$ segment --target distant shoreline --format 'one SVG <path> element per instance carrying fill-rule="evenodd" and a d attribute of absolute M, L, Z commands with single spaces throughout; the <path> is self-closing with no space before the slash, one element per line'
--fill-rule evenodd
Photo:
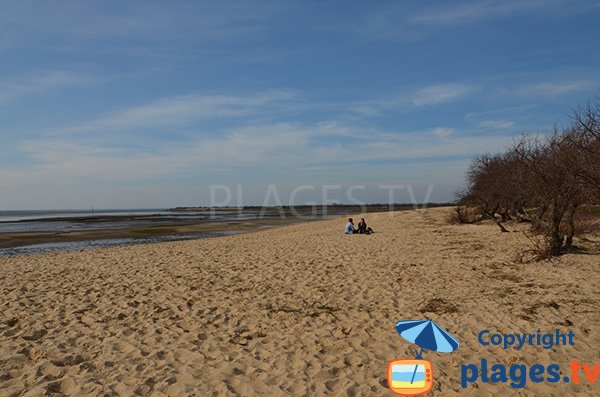
<path fill-rule="evenodd" d="M 227 206 L 207 207 L 203 206 L 195 207 L 176 207 L 168 209 L 168 211 L 181 212 L 210 211 L 229 211 L 252 210 L 273 210 L 280 209 L 284 211 L 291 211 L 295 210 L 301 212 L 308 210 L 323 208 L 334 211 L 344 209 L 367 209 L 367 212 L 387 212 L 391 207 L 392 211 L 410 209 L 415 208 L 415 204 L 407 203 L 394 203 L 390 204 L 380 203 L 372 204 L 336 204 L 292 205 L 270 206 L 251 205 L 239 206 Z M 455 205 L 455 203 L 422 203 L 416 204 L 420 207 L 423 206 L 432 208 L 437 207 L 442 207 Z"/>

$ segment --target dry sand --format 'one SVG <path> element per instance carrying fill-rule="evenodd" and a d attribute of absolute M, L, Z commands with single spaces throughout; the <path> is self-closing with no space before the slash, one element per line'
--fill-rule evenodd
<path fill-rule="evenodd" d="M 460 389 L 460 365 L 486 358 L 492 363 L 561 364 L 565 370 L 573 358 L 588 363 L 599 362 L 599 255 L 591 254 L 565 255 L 552 263 L 515 264 L 515 256 L 529 244 L 521 231 L 527 226 L 511 224 L 512 233 L 500 233 L 496 225 L 445 225 L 446 207 L 419 213 L 413 211 L 367 215 L 376 235 L 342 235 L 343 219 L 296 225 L 229 237 L 68 253 L 0 258 L 0 396 L 76 395 L 230 396 L 391 396 L 385 381 L 387 360 L 413 356 L 412 346 L 394 332 L 396 320 L 431 318 L 459 338 L 461 346 L 454 354 L 425 353 L 434 366 L 435 382 L 432 396 L 481 395 L 600 395 L 600 384 L 529 383 L 524 390 L 514 390 L 505 385 L 478 382 L 467 389 Z M 549 350 L 529 346 L 520 351 L 480 347 L 476 335 L 483 328 L 505 333 L 558 329 L 576 333 L 575 346 L 562 346 Z"/>

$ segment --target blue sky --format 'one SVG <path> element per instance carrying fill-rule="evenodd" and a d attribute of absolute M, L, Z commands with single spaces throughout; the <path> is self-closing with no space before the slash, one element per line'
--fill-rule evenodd
<path fill-rule="evenodd" d="M 0 11 L 0 209 L 165 207 L 209 204 L 211 185 L 243 186 L 243 204 L 264 203 L 268 184 L 274 184 L 284 205 L 295 186 L 317 184 L 296 197 L 296 201 L 323 201 L 323 185 L 341 185 L 326 198 L 343 203 L 349 185 L 365 185 L 353 195 L 367 202 L 387 202 L 388 191 L 377 187 L 390 184 L 411 186 L 418 201 L 432 184 L 431 201 L 449 201 L 463 182 L 468 161 L 477 154 L 501 150 L 521 133 L 543 133 L 559 122 L 568 123 L 570 109 L 600 96 L 600 1 L 489 1 L 378 1 L 374 2 L 260 1 L 128 1 L 2 1 Z M 409 190 L 398 190 L 395 201 L 409 201 Z"/>

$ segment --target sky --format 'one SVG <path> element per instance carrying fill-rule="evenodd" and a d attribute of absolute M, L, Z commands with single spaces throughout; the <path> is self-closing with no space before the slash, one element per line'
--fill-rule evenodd
<path fill-rule="evenodd" d="M 473 156 L 504 150 L 518 135 L 546 133 L 557 123 L 568 124 L 572 109 L 600 96 L 600 0 L 461 1 L 166 1 L 54 1 L 0 0 L 0 210 L 88 208 L 150 208 L 218 204 L 294 204 L 332 202 L 388 202 L 429 201 L 450 202 L 464 183 L 464 173 Z"/>

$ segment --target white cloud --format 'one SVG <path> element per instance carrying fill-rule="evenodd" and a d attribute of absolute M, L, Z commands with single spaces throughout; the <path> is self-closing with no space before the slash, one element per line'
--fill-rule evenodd
<path fill-rule="evenodd" d="M 258 178 L 268 178 L 270 173 L 285 170 L 293 176 L 295 168 L 341 164 L 357 164 L 371 161 L 467 156 L 496 149 L 511 142 L 510 137 L 502 136 L 484 139 L 463 137 L 456 137 L 451 140 L 440 140 L 439 137 L 446 137 L 453 133 L 452 129 L 442 127 L 419 133 L 401 134 L 385 131 L 364 132 L 332 123 L 327 123 L 305 126 L 283 123 L 231 129 L 216 136 L 202 137 L 145 152 L 124 149 L 118 145 L 103 145 L 90 140 L 31 140 L 24 142 L 20 149 L 29 158 L 35 160 L 33 165 L 18 169 L 0 169 L 0 178 L 5 186 L 43 184 L 68 181 L 75 185 L 79 179 L 124 181 L 129 180 L 155 180 L 170 176 L 203 175 L 208 177 L 215 172 L 233 175 L 240 170 L 260 170 Z M 349 141 L 339 141 L 333 145 L 326 143 L 327 137 L 346 134 L 356 139 Z"/>
<path fill-rule="evenodd" d="M 462 84 L 442 84 L 438 85 L 435 85 L 420 89 L 416 92 L 411 101 L 415 106 L 422 106 L 440 104 L 461 98 L 471 94 L 477 91 L 477 87 L 470 86 Z"/>
<path fill-rule="evenodd" d="M 515 127 L 515 123 L 511 121 L 495 120 L 485 120 L 478 123 L 478 126 L 483 128 L 498 129 L 507 129 Z"/>
<path fill-rule="evenodd" d="M 370 117 L 377 116 L 388 110 L 399 109 L 406 109 L 425 106 L 438 105 L 454 101 L 468 96 L 478 91 L 480 87 L 458 83 L 447 83 L 423 87 L 415 90 L 410 93 L 406 93 L 396 96 L 382 99 L 363 101 L 348 105 L 348 110 L 361 116 Z"/>
<path fill-rule="evenodd" d="M 410 21 L 417 24 L 451 25 L 475 22 L 492 18 L 497 18 L 509 16 L 520 13 L 531 12 L 541 10 L 543 11 L 565 2 L 564 0 L 531 0 L 527 1 L 509 0 L 496 1 L 490 0 L 485 1 L 471 2 L 462 3 L 453 2 L 443 6 L 435 8 L 431 8 L 411 16 Z"/>
<path fill-rule="evenodd" d="M 512 107 L 496 109 L 486 111 L 474 112 L 467 113 L 465 117 L 467 121 L 473 121 L 478 119 L 485 118 L 492 116 L 495 117 L 498 115 L 510 115 L 521 114 L 530 111 L 540 106 L 536 105 L 528 104 L 530 105 L 524 105 Z"/>
<path fill-rule="evenodd" d="M 454 187 L 462 181 L 463 171 L 458 171 L 450 177 L 440 177 L 449 173 L 446 165 L 449 161 L 459 168 L 466 166 L 468 158 L 480 153 L 500 150 L 512 143 L 511 136 L 475 137 L 455 136 L 453 130 L 447 127 L 409 132 L 377 130 L 366 130 L 334 122 L 310 124 L 274 123 L 233 128 L 210 133 L 199 131 L 186 140 L 146 149 L 124 147 L 118 140 L 113 142 L 99 141 L 94 134 L 28 140 L 21 145 L 20 151 L 29 161 L 27 166 L 12 167 L 0 166 L 0 179 L 7 194 L 2 198 L 5 208 L 42 207 L 66 208 L 91 205 L 113 207 L 180 205 L 180 203 L 201 204 L 200 191 L 211 184 L 242 184 L 248 186 L 264 184 L 343 183 L 349 184 L 382 181 L 401 183 L 437 183 L 445 191 L 443 200 L 449 200 Z M 149 189 L 161 190 L 154 197 L 143 193 Z M 39 196 L 43 192 L 43 200 L 31 198 Z"/>
<path fill-rule="evenodd" d="M 286 91 L 269 91 L 258 94 L 245 96 L 211 95 L 186 95 L 160 99 L 140 106 L 136 106 L 120 111 L 111 112 L 98 119 L 88 123 L 62 130 L 63 133 L 74 133 L 92 131 L 119 131 L 126 130 L 133 131 L 148 127 L 159 127 L 183 125 L 198 120 L 233 118 L 258 114 L 271 114 L 294 108 L 295 104 L 289 102 L 296 94 Z"/>
<path fill-rule="evenodd" d="M 515 90 L 514 93 L 520 96 L 545 97 L 557 97 L 566 94 L 578 92 L 598 90 L 600 87 L 600 81 L 596 80 L 579 80 L 575 81 L 549 82 L 523 86 Z"/>
<path fill-rule="evenodd" d="M 249 167 L 264 164 L 277 165 L 300 158 L 307 145 L 308 137 L 315 132 L 287 124 L 275 124 L 259 127 L 248 127 L 235 129 L 217 136 L 203 137 L 159 148 L 147 152 L 126 149 L 118 145 L 104 145 L 89 139 L 63 140 L 55 139 L 26 140 L 20 147 L 23 154 L 36 162 L 27 168 L 13 169 L 0 169 L 0 179 L 8 185 L 12 183 L 19 184 L 50 183 L 58 181 L 69 181 L 73 183 L 80 178 L 97 178 L 101 180 L 120 180 L 157 179 L 171 175 L 211 173 L 214 168 L 224 172 L 234 172 L 241 167 Z"/>
<path fill-rule="evenodd" d="M 4 1 L 0 15 L 0 47 L 17 47 L 24 44 L 39 43 L 54 47 L 63 46 L 65 42 L 71 43 L 92 38 L 101 39 L 113 39 L 113 48 L 123 48 L 125 39 L 137 40 L 136 48 L 144 48 L 151 43 L 158 44 L 176 41 L 180 43 L 191 38 L 200 39 L 204 42 L 211 43 L 222 39 L 235 37 L 240 40 L 257 35 L 264 29 L 267 18 L 280 10 L 281 6 L 275 3 L 267 6 L 250 2 L 223 2 L 212 4 L 204 2 L 181 2 L 176 6 L 162 6 L 148 2 L 122 4 L 118 7 L 105 7 L 95 3 L 74 1 L 54 2 Z"/>
<path fill-rule="evenodd" d="M 434 128 L 433 134 L 438 137 L 441 138 L 449 137 L 449 136 L 453 134 L 455 130 L 452 128 L 439 127 L 435 129 Z"/>
<path fill-rule="evenodd" d="M 98 81 L 99 79 L 81 73 L 61 71 L 47 71 L 36 74 L 24 76 L 20 76 L 9 80 L 0 81 L 0 104 L 6 103 L 27 96 L 44 94 L 50 91 L 66 87 L 83 85 Z"/>
<path fill-rule="evenodd" d="M 524 105 L 512 107 L 495 109 L 477 112 L 470 112 L 465 115 L 465 120 L 469 123 L 474 126 L 476 130 L 480 129 L 495 130 L 513 130 L 518 126 L 526 125 L 531 118 L 531 112 L 540 106 L 530 104 L 528 105 Z"/>
<path fill-rule="evenodd" d="M 506 18 L 524 15 L 538 17 L 546 19 L 551 18 L 555 19 L 579 15 L 597 6 L 591 2 L 570 2 L 566 0 L 531 0 L 527 1 L 513 0 L 481 0 L 477 1 L 457 1 L 437 2 L 441 5 L 429 5 L 421 7 L 415 7 L 407 2 L 393 2 L 366 16 L 365 21 L 357 30 L 371 37 L 400 40 L 420 40 L 434 33 L 450 28 L 459 27 Z"/>

